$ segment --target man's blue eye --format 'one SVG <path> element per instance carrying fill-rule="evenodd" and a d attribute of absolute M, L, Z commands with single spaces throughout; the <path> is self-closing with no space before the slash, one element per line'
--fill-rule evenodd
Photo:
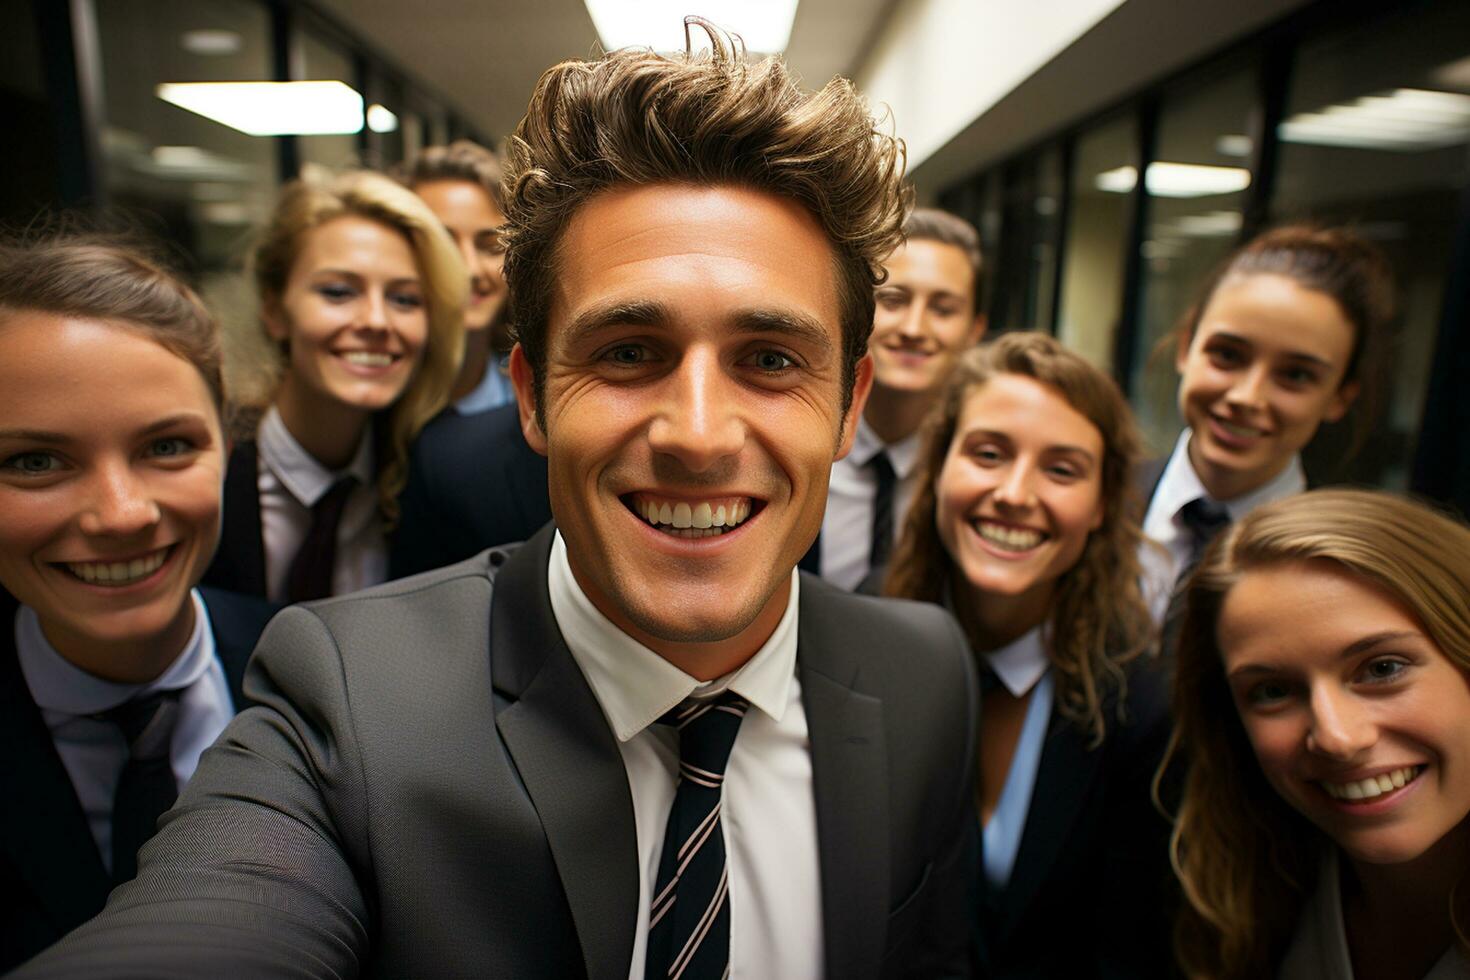
<path fill-rule="evenodd" d="M 755 357 L 755 365 L 761 370 L 774 373 L 785 370 L 794 365 L 794 360 L 779 352 L 772 350 L 758 352 Z"/>

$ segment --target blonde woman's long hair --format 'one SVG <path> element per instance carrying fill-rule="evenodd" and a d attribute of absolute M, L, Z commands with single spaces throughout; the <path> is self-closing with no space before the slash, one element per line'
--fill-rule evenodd
<path fill-rule="evenodd" d="M 1231 980 L 1274 975 L 1302 906 L 1314 889 L 1323 836 L 1272 789 L 1261 772 L 1227 684 L 1215 628 L 1229 590 L 1249 571 L 1287 563 L 1330 561 L 1391 595 L 1413 613 L 1441 652 L 1462 671 L 1470 672 L 1470 528 L 1423 505 L 1383 491 L 1316 490 L 1258 508 L 1215 540 L 1188 583 L 1179 642 L 1173 701 L 1176 726 L 1164 767 L 1184 767 L 1183 792 L 1171 842 L 1171 859 L 1185 894 L 1176 932 L 1176 950 L 1189 977 Z"/>
<path fill-rule="evenodd" d="M 397 497 L 406 482 L 410 446 L 421 429 L 446 406 L 463 358 L 464 340 L 462 318 L 470 278 L 458 251 L 440 221 L 415 194 L 382 174 L 356 170 L 321 180 L 298 179 L 284 188 L 272 216 L 253 250 L 250 265 L 261 305 L 279 302 L 301 248 L 304 233 L 342 216 L 355 216 L 375 221 L 402 234 L 411 246 L 422 280 L 428 319 L 428 339 L 423 359 L 401 396 L 387 411 L 389 423 L 381 433 L 377 481 L 379 507 L 386 525 L 391 528 L 398 518 Z M 273 391 L 287 367 L 283 355 L 271 366 L 274 374 L 268 389 Z"/>
<path fill-rule="evenodd" d="M 1124 665 L 1147 650 L 1153 634 L 1150 616 L 1140 591 L 1138 552 L 1143 536 L 1136 519 L 1131 472 L 1141 446 L 1130 408 L 1113 380 L 1047 334 L 1010 333 L 964 354 L 924 427 L 916 493 L 884 585 L 884 594 L 941 603 L 959 572 L 940 539 L 936 523 L 936 485 L 956 432 L 959 418 L 969 397 L 993 378 L 1010 374 L 1031 378 L 1050 387 L 1097 428 L 1104 443 L 1101 498 L 1104 514 L 1100 528 L 1091 533 L 1077 563 L 1059 578 L 1049 616 L 1051 642 L 1048 650 L 1056 681 L 1056 703 L 1064 716 L 1090 734 L 1093 746 L 1100 745 L 1106 733 L 1104 702 L 1109 693 L 1116 693 L 1120 709 L 1125 684 Z"/>

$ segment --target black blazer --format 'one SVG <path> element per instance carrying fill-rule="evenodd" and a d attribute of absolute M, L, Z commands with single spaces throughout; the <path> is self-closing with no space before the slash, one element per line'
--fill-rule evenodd
<path fill-rule="evenodd" d="M 100 911 L 112 886 L 67 772 L 21 673 L 14 640 L 15 599 L 0 591 L 0 745 L 5 746 L 0 754 L 0 893 L 10 911 L 0 918 L 0 973 L 8 970 L 39 952 Z M 248 703 L 241 688 L 245 667 L 254 645 L 276 608 L 261 600 L 206 589 L 200 590 L 208 610 L 217 650 L 237 711 Z"/>
<path fill-rule="evenodd" d="M 267 594 L 266 564 L 258 484 L 258 452 L 255 441 L 241 441 L 236 443 L 229 457 L 224 484 L 220 543 L 213 560 L 202 579 L 202 584 L 245 595 L 265 598 Z"/>
<path fill-rule="evenodd" d="M 627 978 L 633 948 L 639 879 L 632 799 L 619 749 L 596 698 L 560 636 L 547 593 L 550 528 L 519 549 L 496 549 L 454 566 L 344 597 L 287 608 L 270 624 L 248 671 L 247 690 L 264 706 L 239 715 L 201 766 L 140 861 L 139 879 L 117 889 L 103 914 L 34 962 L 21 976 L 428 977 Z M 973 844 L 973 733 L 977 708 L 973 664 L 956 623 L 936 607 L 851 596 L 808 576 L 802 580 L 797 659 L 813 764 L 826 972 L 831 978 L 930 977 L 966 972 L 965 853 Z"/>
<path fill-rule="evenodd" d="M 1103 745 L 1090 750 L 1088 736 L 1054 709 L 1011 879 L 1002 890 L 993 888 L 978 868 L 974 887 L 977 975 L 1001 978 L 1145 978 L 1171 975 L 1171 904 L 1174 893 L 1167 852 L 1170 826 L 1151 803 L 1151 781 L 1166 748 L 1170 726 L 1165 678 L 1156 661 L 1131 670 L 1125 700 L 1126 722 L 1118 723 L 1115 699 L 1106 704 L 1108 732 Z"/>
<path fill-rule="evenodd" d="M 401 516 L 390 545 L 390 577 L 397 578 L 455 563 L 496 545 L 527 540 L 551 520 L 546 459 L 528 446 L 521 431 L 517 405 L 511 404 L 482 413 L 464 416 L 452 411 L 443 412 L 421 432 L 413 447 L 407 484 L 399 499 Z"/>

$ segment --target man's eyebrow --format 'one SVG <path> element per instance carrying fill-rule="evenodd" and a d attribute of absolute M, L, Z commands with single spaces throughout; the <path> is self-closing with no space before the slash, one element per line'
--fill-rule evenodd
<path fill-rule="evenodd" d="M 743 332 L 786 335 L 798 341 L 817 346 L 824 354 L 832 351 L 833 343 L 828 331 L 820 321 L 802 312 L 776 309 L 757 309 L 738 312 L 734 317 L 737 329 Z"/>
<path fill-rule="evenodd" d="M 605 304 L 580 311 L 568 326 L 568 338 L 574 341 L 584 336 L 614 325 L 655 326 L 669 323 L 672 319 L 671 312 L 666 305 L 655 301 L 638 300 Z"/>
<path fill-rule="evenodd" d="M 583 310 L 573 318 L 568 328 L 568 336 L 572 341 L 611 326 L 666 326 L 678 319 L 667 305 L 652 299 L 611 303 Z M 800 341 L 818 346 L 824 353 L 832 351 L 833 343 L 827 330 L 820 321 L 802 312 L 778 309 L 748 309 L 734 313 L 730 320 L 737 332 L 786 335 Z"/>

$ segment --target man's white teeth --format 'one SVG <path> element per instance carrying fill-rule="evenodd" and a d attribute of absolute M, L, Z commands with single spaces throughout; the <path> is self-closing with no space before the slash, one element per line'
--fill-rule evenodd
<path fill-rule="evenodd" d="M 388 367 L 394 362 L 392 355 L 385 353 L 362 351 L 350 351 L 341 355 L 343 359 L 354 365 L 370 367 Z"/>
<path fill-rule="evenodd" d="M 670 530 L 700 532 L 679 535 L 685 537 L 701 537 L 717 535 L 740 524 L 750 515 L 750 503 L 748 498 L 734 501 L 700 502 L 692 505 L 686 502 L 661 502 L 646 500 L 636 505 L 639 513 L 652 525 L 666 531 Z"/>
<path fill-rule="evenodd" d="M 168 549 L 164 548 L 142 557 L 123 562 L 66 562 L 66 567 L 75 576 L 89 583 L 113 586 L 124 586 L 145 578 L 159 568 L 167 557 Z"/>
<path fill-rule="evenodd" d="M 1017 528 L 986 521 L 976 521 L 976 529 L 984 540 L 1005 550 L 1021 552 L 1037 547 L 1046 538 L 1043 533 L 1030 529 Z"/>
<path fill-rule="evenodd" d="M 1412 766 L 1398 769 L 1391 772 L 1347 783 L 1335 783 L 1324 781 L 1321 784 L 1326 792 L 1335 799 L 1358 800 L 1367 800 L 1376 798 L 1395 789 L 1400 788 L 1413 781 L 1423 770 L 1424 766 Z"/>

